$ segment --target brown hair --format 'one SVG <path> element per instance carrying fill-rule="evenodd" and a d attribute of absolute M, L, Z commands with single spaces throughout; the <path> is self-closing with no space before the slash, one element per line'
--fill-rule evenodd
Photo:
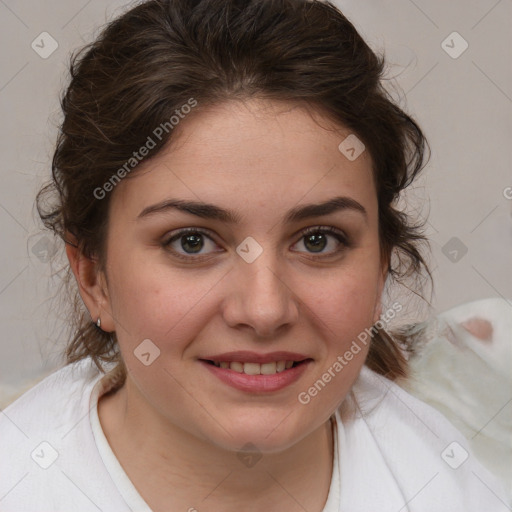
<path fill-rule="evenodd" d="M 60 100 L 64 116 L 52 161 L 52 181 L 39 191 L 36 204 L 44 225 L 70 244 L 72 236 L 83 255 L 97 258 L 104 269 L 109 196 L 99 200 L 96 192 L 145 144 L 150 134 L 192 98 L 198 102 L 196 109 L 230 100 L 256 97 L 301 103 L 326 113 L 356 134 L 371 153 L 378 200 L 381 255 L 389 265 L 389 275 L 398 282 L 409 277 L 419 277 L 425 268 L 432 282 L 430 271 L 418 248 L 419 243 L 429 243 L 420 230 L 425 224 L 413 225 L 407 214 L 392 207 L 401 191 L 409 185 L 424 166 L 424 154 L 428 144 L 421 130 L 414 120 L 396 105 L 381 83 L 384 71 L 384 57 L 376 55 L 363 40 L 354 27 L 332 3 L 318 0 L 150 0 L 136 6 L 108 24 L 97 39 L 70 57 L 70 83 Z M 104 332 L 95 326 L 81 301 L 69 268 L 64 284 L 73 296 L 72 335 L 66 351 L 68 364 L 90 356 L 101 371 L 101 361 L 115 363 L 120 383 L 126 375 L 115 333 Z M 407 376 L 407 361 L 402 352 L 406 338 L 396 331 L 393 336 L 381 328 L 375 328 L 366 365 L 391 379 Z M 149 156 L 155 156 L 172 137 L 172 129 L 167 130 L 156 143 Z M 55 199 L 47 204 L 48 194 Z"/>

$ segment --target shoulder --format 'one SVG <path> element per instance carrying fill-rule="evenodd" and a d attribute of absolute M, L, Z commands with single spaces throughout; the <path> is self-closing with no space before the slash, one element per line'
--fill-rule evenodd
<path fill-rule="evenodd" d="M 486 510 L 495 512 L 508 510 L 504 491 L 496 478 L 482 466 L 472 452 L 466 439 L 439 411 L 411 395 L 395 383 L 364 366 L 350 393 L 338 411 L 342 426 L 341 431 L 340 455 L 342 459 L 347 455 L 341 453 L 343 446 L 352 458 L 367 458 L 358 479 L 369 478 L 371 472 L 372 485 L 362 492 L 375 493 L 375 481 L 388 482 L 387 486 L 380 489 L 381 493 L 394 493 L 393 501 L 402 508 L 415 495 L 414 501 L 407 505 L 411 511 L 462 511 L 466 512 Z M 347 465 L 351 462 L 345 459 Z"/>
<path fill-rule="evenodd" d="M 14 425 L 28 436 L 46 431 L 61 431 L 62 427 L 74 419 L 82 412 L 90 391 L 94 385 L 103 375 L 88 358 L 72 364 L 67 365 L 51 374 L 27 391 L 5 409 L 0 419 L 0 432 L 4 434 L 12 429 Z"/>
<path fill-rule="evenodd" d="M 88 358 L 59 369 L 30 389 L 0 413 L 0 510 L 62 510 L 66 509 L 89 510 L 91 497 L 98 495 L 98 482 L 94 483 L 92 476 L 108 481 L 100 456 L 96 448 L 89 418 L 91 391 L 104 374 Z M 87 492 L 93 486 L 97 489 Z"/>

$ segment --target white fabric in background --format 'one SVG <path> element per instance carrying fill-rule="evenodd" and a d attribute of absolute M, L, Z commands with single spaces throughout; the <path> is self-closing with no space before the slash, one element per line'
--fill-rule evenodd
<path fill-rule="evenodd" d="M 508 494 L 508 500 L 512 501 L 512 300 L 493 297 L 473 301 L 456 306 L 412 328 L 418 345 L 417 354 L 408 361 L 411 371 L 410 378 L 399 383 L 406 391 L 437 409 L 467 438 L 472 449 L 483 465 L 501 480 Z"/>

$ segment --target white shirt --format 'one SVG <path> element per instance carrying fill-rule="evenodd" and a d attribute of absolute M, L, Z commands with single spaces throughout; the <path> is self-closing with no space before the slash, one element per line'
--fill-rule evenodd
<path fill-rule="evenodd" d="M 364 366 L 350 393 L 335 414 L 333 471 L 328 497 L 323 512 L 502 512 L 509 511 L 501 484 L 475 459 L 465 439 L 439 412 L 410 395 L 398 386 Z M 0 512 L 76 511 L 135 512 L 152 512 L 128 477 L 112 451 L 101 428 L 97 411 L 98 398 L 108 390 L 100 373 L 89 358 L 64 367 L 47 377 L 0 413 Z M 197 510 L 205 509 L 196 504 Z"/>

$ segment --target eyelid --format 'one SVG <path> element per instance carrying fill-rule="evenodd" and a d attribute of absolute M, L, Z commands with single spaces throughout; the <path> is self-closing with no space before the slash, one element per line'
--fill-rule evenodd
<path fill-rule="evenodd" d="M 318 232 L 330 234 L 334 235 L 338 235 L 343 238 L 343 240 L 348 244 L 348 237 L 346 233 L 342 230 L 338 228 L 331 226 L 320 225 L 316 225 L 301 229 L 296 233 L 302 237 L 309 234 Z"/>
<path fill-rule="evenodd" d="M 296 237 L 318 232 L 336 233 L 342 237 L 348 242 L 348 235 L 341 229 L 325 225 L 314 225 L 299 230 L 292 236 Z M 188 232 L 205 234 L 214 240 L 217 235 L 212 231 L 207 228 L 194 227 L 180 228 L 171 232 L 167 238 L 165 243 L 169 242 L 173 239 L 178 237 Z"/>
<path fill-rule="evenodd" d="M 203 234 L 215 241 L 216 235 L 214 232 L 206 228 L 192 227 L 187 227 L 185 228 L 181 228 L 174 230 L 166 235 L 164 238 L 164 244 L 168 244 L 172 241 L 176 239 L 189 233 L 196 233 Z"/>

